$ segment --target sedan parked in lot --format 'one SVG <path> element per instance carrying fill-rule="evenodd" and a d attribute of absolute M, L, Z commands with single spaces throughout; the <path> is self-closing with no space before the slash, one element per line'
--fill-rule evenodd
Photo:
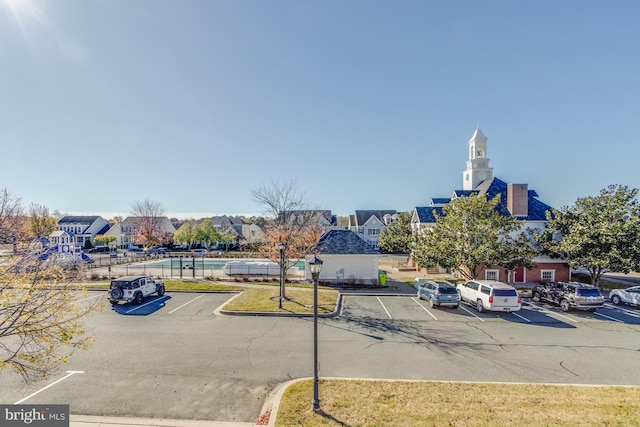
<path fill-rule="evenodd" d="M 615 289 L 610 292 L 609 298 L 614 304 L 618 305 L 623 303 L 636 306 L 640 306 L 640 286 L 636 286 L 625 289 Z"/>
<path fill-rule="evenodd" d="M 429 303 L 430 307 L 434 308 L 438 306 L 449 306 L 454 308 L 458 308 L 460 299 L 456 288 L 448 282 L 428 280 L 422 280 L 416 279 L 415 286 L 417 290 L 417 297 L 420 299 L 426 299 Z"/>

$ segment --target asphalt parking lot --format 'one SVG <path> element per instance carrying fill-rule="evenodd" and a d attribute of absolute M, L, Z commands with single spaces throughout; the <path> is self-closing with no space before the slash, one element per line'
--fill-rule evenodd
<path fill-rule="evenodd" d="M 213 311 L 232 297 L 231 293 L 169 292 L 162 297 L 150 297 L 142 305 L 121 304 L 113 307 L 107 302 L 102 310 L 87 320 L 88 330 L 96 339 L 90 350 L 76 353 L 57 376 L 33 387 L 25 387 L 16 377 L 0 376 L 0 401 L 10 403 L 69 404 L 74 414 L 255 422 L 269 394 L 280 384 L 293 378 L 310 377 L 313 371 L 312 319 L 308 318 L 290 318 L 216 315 Z M 457 309 L 444 308 L 432 309 L 414 296 L 364 295 L 346 295 L 340 316 L 319 319 L 319 373 L 321 377 L 572 383 L 640 385 L 640 374 L 637 368 L 640 358 L 640 311 L 636 308 L 609 306 L 595 313 L 574 311 L 565 314 L 557 307 L 526 302 L 518 313 L 480 313 L 465 303 Z M 91 292 L 88 298 L 104 298 L 104 292 Z"/>
<path fill-rule="evenodd" d="M 515 322 L 542 324 L 548 323 L 553 324 L 561 323 L 574 324 L 585 322 L 606 320 L 631 325 L 640 325 L 640 311 L 634 308 L 625 306 L 616 306 L 607 302 L 604 308 L 594 312 L 590 312 L 575 310 L 565 313 L 555 306 L 543 303 L 533 303 L 524 298 L 521 310 L 513 313 L 490 312 L 479 313 L 472 305 L 461 303 L 458 309 L 448 308 L 430 308 L 427 302 L 416 297 L 398 296 L 389 297 L 387 296 L 361 297 L 353 295 L 345 298 L 349 303 L 344 306 L 343 314 L 351 316 L 360 316 L 386 318 L 390 320 L 464 322 L 476 320 L 480 322 L 504 320 Z"/>

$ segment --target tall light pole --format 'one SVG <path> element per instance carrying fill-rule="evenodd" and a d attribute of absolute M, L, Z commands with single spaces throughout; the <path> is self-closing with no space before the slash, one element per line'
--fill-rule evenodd
<path fill-rule="evenodd" d="M 312 260 L 308 261 L 308 265 L 311 273 L 314 284 L 314 311 L 313 315 L 314 333 L 314 365 L 313 390 L 312 410 L 316 412 L 320 411 L 320 404 L 318 390 L 318 347 L 317 326 L 318 304 L 318 283 L 320 272 L 322 268 L 323 261 L 315 256 Z"/>
<path fill-rule="evenodd" d="M 284 264 L 284 255 L 285 245 L 281 242 L 278 247 L 280 255 L 280 284 L 279 305 L 279 309 L 282 309 L 282 303 L 284 292 L 284 279 L 285 275 Z"/>

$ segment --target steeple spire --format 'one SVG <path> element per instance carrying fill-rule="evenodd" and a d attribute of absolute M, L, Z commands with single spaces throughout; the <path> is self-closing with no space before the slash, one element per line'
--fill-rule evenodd
<path fill-rule="evenodd" d="M 487 156 L 487 143 L 488 139 L 481 130 L 478 121 L 478 125 L 472 137 L 469 141 L 469 158 L 467 162 L 467 168 L 463 173 L 463 190 L 473 190 L 483 181 L 493 177 L 493 170 L 489 166 L 489 159 Z"/>

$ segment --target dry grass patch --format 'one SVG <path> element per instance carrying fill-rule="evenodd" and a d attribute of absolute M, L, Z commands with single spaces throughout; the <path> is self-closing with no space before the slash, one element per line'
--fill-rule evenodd
<path fill-rule="evenodd" d="M 640 387 L 543 385 L 537 384 L 506 384 L 387 381 L 341 380 L 320 380 L 319 387 L 321 413 L 314 413 L 311 409 L 313 390 L 312 380 L 294 383 L 285 393 L 278 412 L 277 426 L 373 426 L 414 427 L 454 426 L 458 427 L 499 426 L 625 426 L 640 426 Z"/>
<path fill-rule="evenodd" d="M 313 294 L 312 289 L 296 289 L 286 288 L 285 293 L 287 299 L 283 300 L 282 309 L 278 309 L 279 301 L 279 288 L 245 288 L 239 296 L 228 303 L 223 308 L 230 311 L 272 312 L 313 313 Z M 332 313 L 336 307 L 338 292 L 330 290 L 318 290 L 318 314 L 325 314 Z"/>
<path fill-rule="evenodd" d="M 180 280 L 171 279 L 167 280 L 163 280 L 166 290 L 181 290 L 204 291 L 229 291 L 238 290 L 239 288 L 226 284 L 222 283 L 211 282 L 201 281 L 196 281 Z"/>

